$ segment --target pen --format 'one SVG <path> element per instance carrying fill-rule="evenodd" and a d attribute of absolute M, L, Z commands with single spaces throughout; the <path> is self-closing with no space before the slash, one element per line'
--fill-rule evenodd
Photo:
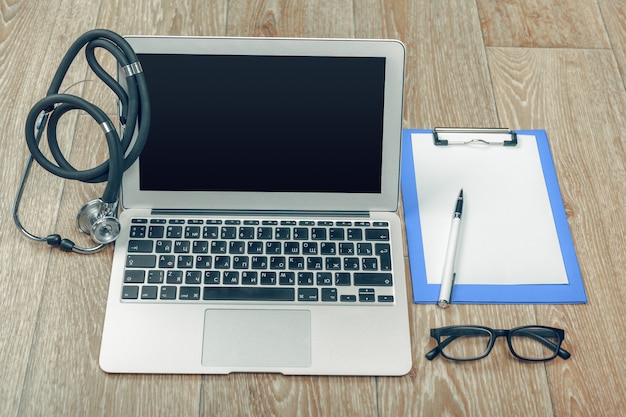
<path fill-rule="evenodd" d="M 452 220 L 442 275 L 440 291 L 438 305 L 442 308 L 446 308 L 450 304 L 452 288 L 454 283 L 455 276 L 454 267 L 456 253 L 463 206 L 463 190 L 462 188 L 457 199 L 456 206 Z"/>

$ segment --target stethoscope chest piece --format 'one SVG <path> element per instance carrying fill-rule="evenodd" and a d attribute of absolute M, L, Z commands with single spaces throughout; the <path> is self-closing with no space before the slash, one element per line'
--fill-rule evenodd
<path fill-rule="evenodd" d="M 77 216 L 78 229 L 91 236 L 94 241 L 101 244 L 109 244 L 116 240 L 120 233 L 120 224 L 117 218 L 117 203 L 107 203 L 100 198 L 89 201 L 81 207 Z"/>

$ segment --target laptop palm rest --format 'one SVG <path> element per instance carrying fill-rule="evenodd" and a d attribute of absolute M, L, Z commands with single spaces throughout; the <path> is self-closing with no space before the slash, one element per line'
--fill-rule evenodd
<path fill-rule="evenodd" d="M 303 310 L 251 310 L 229 309 L 207 309 L 205 313 L 202 360 L 202 366 L 243 368 L 284 367 L 307 367 L 311 365 L 311 325 L 310 312 Z"/>

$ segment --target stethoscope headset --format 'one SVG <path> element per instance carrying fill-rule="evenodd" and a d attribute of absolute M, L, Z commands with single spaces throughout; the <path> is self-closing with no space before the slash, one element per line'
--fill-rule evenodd
<path fill-rule="evenodd" d="M 61 62 L 45 97 L 34 105 L 28 114 L 25 126 L 25 136 L 30 155 L 15 199 L 13 216 L 18 229 L 29 238 L 59 248 L 63 251 L 85 254 L 96 253 L 117 239 L 120 233 L 118 217 L 119 196 L 123 172 L 131 166 L 139 156 L 146 142 L 150 123 L 150 110 L 148 92 L 143 70 L 133 49 L 122 36 L 107 30 L 97 29 L 85 33 L 74 42 Z M 86 203 L 79 211 L 77 221 L 80 230 L 90 235 L 96 246 L 87 248 L 77 246 L 71 241 L 56 234 L 40 237 L 26 230 L 19 219 L 19 207 L 27 180 L 34 160 L 45 169 L 58 177 L 90 183 L 107 182 L 103 195 Z M 63 155 L 57 140 L 57 125 L 62 116 L 73 110 L 82 110 L 92 117 L 103 130 L 108 146 L 109 160 L 94 168 L 83 170 L 75 169 Z M 72 62 L 83 48 L 90 68 L 118 97 L 120 105 L 120 135 L 108 115 L 101 109 L 81 97 L 58 92 Z M 94 53 L 97 48 L 105 49 L 114 57 L 125 76 L 126 90 L 98 63 Z M 44 130 L 46 130 L 49 150 L 55 162 L 48 159 L 38 147 Z M 137 129 L 137 137 L 131 149 L 130 144 Z"/>

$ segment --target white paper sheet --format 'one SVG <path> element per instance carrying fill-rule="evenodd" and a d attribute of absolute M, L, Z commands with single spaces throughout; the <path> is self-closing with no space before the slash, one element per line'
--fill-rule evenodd
<path fill-rule="evenodd" d="M 412 134 L 412 146 L 427 277 L 428 283 L 439 284 L 452 217 L 460 188 L 464 189 L 464 207 L 456 260 L 456 284 L 567 284 L 568 280 L 560 248 L 540 161 L 535 136 L 518 135 L 518 145 L 514 147 L 474 144 L 468 145 L 434 146 L 431 134 Z"/>

